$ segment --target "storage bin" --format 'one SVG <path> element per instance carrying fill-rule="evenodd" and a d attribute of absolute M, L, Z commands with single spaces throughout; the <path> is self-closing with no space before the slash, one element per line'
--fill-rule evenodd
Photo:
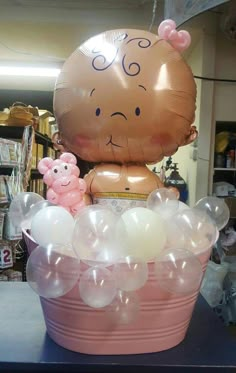
<path fill-rule="evenodd" d="M 120 325 L 112 323 L 107 314 L 105 309 L 93 309 L 84 304 L 79 295 L 79 290 L 77 285 L 69 292 L 64 296 L 54 299 L 50 299 L 40 298 L 43 312 L 48 334 L 59 345 L 70 350 L 82 353 L 99 355 L 102 354 L 106 355 L 151 353 L 168 349 L 173 347 L 180 343 L 185 337 L 198 294 L 198 290 L 190 294 L 181 296 L 167 292 L 158 287 L 154 274 L 154 263 L 149 263 L 149 277 L 147 282 L 144 287 L 137 292 L 140 298 L 140 312 L 138 317 L 134 323 L 127 325 Z M 32 251 L 37 245 L 26 231 L 23 234 L 30 255 Z M 208 250 L 198 256 L 204 271 L 205 271 L 211 250 Z"/>

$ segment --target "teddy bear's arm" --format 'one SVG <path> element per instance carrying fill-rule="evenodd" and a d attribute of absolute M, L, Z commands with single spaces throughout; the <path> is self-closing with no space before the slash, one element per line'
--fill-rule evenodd
<path fill-rule="evenodd" d="M 55 203 L 53 204 L 58 204 L 59 200 L 59 195 L 51 188 L 49 188 L 47 192 L 47 200 L 50 202 Z"/>

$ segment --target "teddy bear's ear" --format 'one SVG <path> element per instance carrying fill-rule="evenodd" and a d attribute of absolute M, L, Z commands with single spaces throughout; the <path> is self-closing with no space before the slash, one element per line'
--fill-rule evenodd
<path fill-rule="evenodd" d="M 80 173 L 80 170 L 77 165 L 72 164 L 71 167 L 71 174 L 77 176 L 75 177 L 79 177 Z"/>
<path fill-rule="evenodd" d="M 77 161 L 75 156 L 73 154 L 66 152 L 64 153 L 60 156 L 60 160 L 62 160 L 64 162 L 69 163 L 75 165 L 76 165 Z"/>
<path fill-rule="evenodd" d="M 38 169 L 40 173 L 44 175 L 48 170 L 52 168 L 53 161 L 54 160 L 49 157 L 47 157 L 43 158 L 43 159 L 39 161 L 38 165 Z"/>

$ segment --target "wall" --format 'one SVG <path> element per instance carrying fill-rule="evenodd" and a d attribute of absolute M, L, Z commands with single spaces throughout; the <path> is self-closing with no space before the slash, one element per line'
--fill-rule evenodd
<path fill-rule="evenodd" d="M 188 185 L 189 194 L 188 203 L 191 206 L 195 204 L 196 186 L 197 160 L 193 160 L 194 153 L 197 151 L 197 142 L 189 145 L 179 148 L 178 152 L 173 156 L 173 162 L 179 163 L 179 169 L 180 175 L 184 178 Z M 202 47 L 203 49 L 202 40 L 202 36 L 200 33 L 198 36 L 198 40 L 195 44 L 190 54 L 187 59 L 187 62 L 190 66 L 194 75 L 201 75 L 202 69 Z M 196 105 L 195 120 L 194 124 L 199 131 L 200 123 L 200 111 L 201 87 L 202 83 L 201 80 L 196 79 L 197 93 Z"/>
<path fill-rule="evenodd" d="M 222 33 L 218 33 L 217 37 L 216 54 L 216 78 L 227 79 L 236 79 L 236 44 L 226 38 Z M 215 82 L 215 121 L 232 121 L 236 122 L 236 83 L 231 83 Z"/>

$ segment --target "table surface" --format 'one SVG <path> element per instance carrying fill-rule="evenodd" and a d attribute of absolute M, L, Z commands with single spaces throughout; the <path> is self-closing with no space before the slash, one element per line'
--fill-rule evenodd
<path fill-rule="evenodd" d="M 225 372 L 236 370 L 236 336 L 233 336 L 212 311 L 203 298 L 199 296 L 186 338 L 183 342 L 176 347 L 166 351 L 158 353 L 135 355 L 101 356 L 89 355 L 76 353 L 65 349 L 53 342 L 46 332 L 45 326 L 38 296 L 30 288 L 27 283 L 8 283 L 0 282 L 0 372 L 58 372 L 66 371 L 73 372 L 95 372 L 99 373 L 128 371 L 133 372 L 183 372 L 210 371 L 215 372 L 221 370 Z"/>

